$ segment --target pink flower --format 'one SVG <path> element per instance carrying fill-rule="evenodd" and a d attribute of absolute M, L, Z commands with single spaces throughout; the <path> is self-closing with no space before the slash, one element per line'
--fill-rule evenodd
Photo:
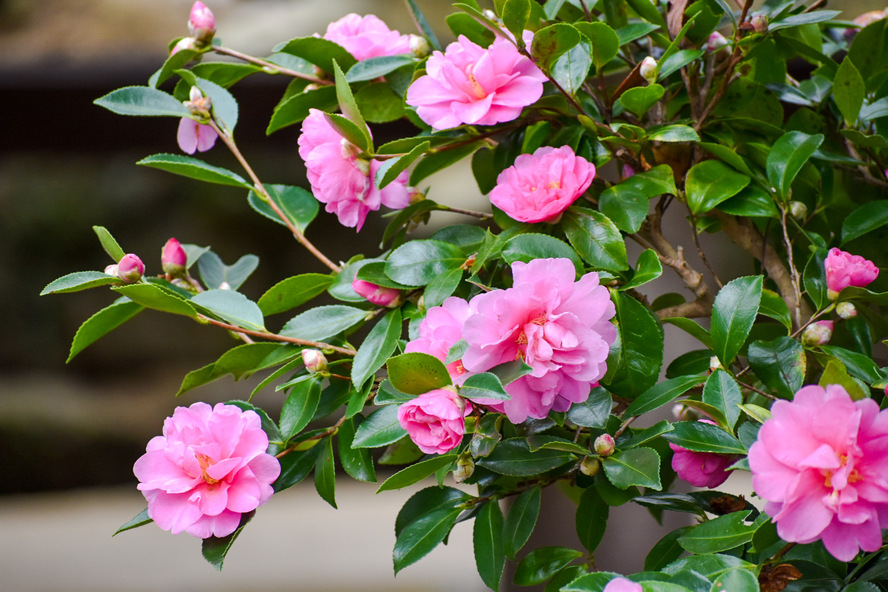
<path fill-rule="evenodd" d="M 266 453 L 268 438 L 262 430 L 259 416 L 253 411 L 243 411 L 237 407 L 220 403 L 211 408 L 208 404 L 200 402 L 187 407 L 179 407 L 164 422 L 163 434 L 149 441 L 146 453 L 135 462 L 134 472 L 140 483 L 138 487 L 148 501 L 148 514 L 160 528 L 178 534 L 184 531 L 199 538 L 224 537 L 237 529 L 243 513 L 249 512 L 268 501 L 273 493 L 272 484 L 280 474 L 280 465 L 274 457 Z"/>
<path fill-rule="evenodd" d="M 411 53 L 410 35 L 401 35 L 397 30 L 390 30 L 384 22 L 374 15 L 361 16 L 351 13 L 334 22 L 329 24 L 323 38 L 338 44 L 347 50 L 356 60 L 362 61 L 370 58 Z"/>
<path fill-rule="evenodd" d="M 565 411 L 574 403 L 583 402 L 606 371 L 606 360 L 617 333 L 610 321 L 616 311 L 606 288 L 600 285 L 597 273 L 590 273 L 575 281 L 576 270 L 570 259 L 535 259 L 529 263 L 517 262 L 512 263 L 513 288 L 479 294 L 469 302 L 470 314 L 464 325 L 463 337 L 469 346 L 461 361 L 469 372 L 482 372 L 506 362 L 522 358 L 533 371 L 505 386 L 512 399 L 489 405 L 505 412 L 514 424 L 529 418 L 545 418 L 550 410 Z"/>
<path fill-rule="evenodd" d="M 876 279 L 879 274 L 879 269 L 870 261 L 860 256 L 851 254 L 833 247 L 828 253 L 825 263 L 826 280 L 830 298 L 835 299 L 842 289 L 849 286 L 864 287 Z"/>
<path fill-rule="evenodd" d="M 860 549 L 869 552 L 878 550 L 882 544 L 882 528 L 888 527 L 888 413 L 880 412 L 878 404 L 870 398 L 854 402 L 842 386 L 836 385 L 819 386 L 811 385 L 798 390 L 793 401 L 776 401 L 771 409 L 772 417 L 764 422 L 748 456 L 755 492 L 766 501 L 765 510 L 775 521 L 780 538 L 790 542 L 809 543 L 821 538 L 830 554 L 842 561 L 851 561 Z"/>
<path fill-rule="evenodd" d="M 463 324 L 469 315 L 469 304 L 463 299 L 456 297 L 451 297 L 446 299 L 441 306 L 430 308 L 419 326 L 419 337 L 407 343 L 405 353 L 418 352 L 430 354 L 445 363 L 449 351 L 462 337 Z M 461 360 L 457 360 L 446 365 L 454 384 L 461 384 L 468 376 Z"/>
<path fill-rule="evenodd" d="M 547 147 L 538 148 L 533 154 L 523 154 L 517 157 L 514 164 L 500 173 L 497 179 L 497 184 L 490 193 L 490 201 L 512 218 L 522 222 L 548 222 L 556 220 L 590 185 L 595 175 L 595 166 L 582 157 L 577 156 L 568 145 L 559 148 Z"/>
<path fill-rule="evenodd" d="M 218 136 L 215 130 L 208 125 L 199 123 L 191 118 L 183 117 L 180 121 L 177 136 L 177 141 L 182 151 L 188 154 L 193 154 L 197 151 L 203 152 L 207 151 L 213 147 Z"/>
<path fill-rule="evenodd" d="M 162 267 L 165 273 L 172 276 L 182 276 L 185 274 L 187 262 L 187 255 L 178 240 L 174 238 L 169 238 L 162 249 L 161 259 Z"/>
<path fill-rule="evenodd" d="M 411 189 L 407 187 L 408 173 L 404 171 L 391 183 L 381 190 L 377 189 L 374 182 L 375 175 L 381 165 L 377 160 L 366 161 L 358 157 L 359 150 L 336 132 L 326 119 L 324 112 L 312 108 L 308 117 L 304 120 L 299 141 L 299 155 L 306 163 L 308 179 L 315 197 L 321 202 L 326 204 L 325 210 L 338 216 L 340 223 L 348 227 L 354 227 L 359 231 L 363 225 L 369 212 L 379 210 L 381 205 L 399 210 L 409 205 Z"/>
<path fill-rule="evenodd" d="M 603 592 L 643 592 L 643 587 L 639 584 L 622 577 L 618 577 L 609 581 L 603 590 Z"/>
<path fill-rule="evenodd" d="M 486 49 L 470 41 L 464 36 L 459 36 L 458 41 L 447 46 L 446 53 L 435 51 L 426 63 L 426 74 L 418 79 L 409 87 L 406 99 L 407 104 L 416 107 L 418 116 L 432 127 L 438 130 L 456 127 L 464 123 L 478 125 L 491 125 L 516 119 L 523 108 L 541 98 L 546 78 L 530 59 L 520 54 L 512 42 L 504 38 L 498 38 Z"/>
<path fill-rule="evenodd" d="M 737 455 L 711 453 L 690 451 L 680 446 L 670 443 L 670 447 L 674 452 L 672 460 L 672 468 L 681 479 L 697 487 L 715 488 L 723 483 L 729 476 L 728 468 L 739 459 Z M 716 425 L 713 421 L 701 418 L 700 422 Z"/>
<path fill-rule="evenodd" d="M 437 389 L 421 395 L 400 406 L 398 410 L 398 419 L 400 424 L 407 432 L 412 441 L 426 454 L 443 454 L 459 446 L 465 433 L 465 423 L 464 418 L 471 410 L 471 405 L 449 389 Z"/>
<path fill-rule="evenodd" d="M 386 288 L 364 280 L 359 280 L 356 276 L 352 283 L 352 287 L 355 292 L 370 302 L 379 306 L 386 307 L 397 307 L 400 302 L 401 296 L 400 290 L 392 288 Z"/>
<path fill-rule="evenodd" d="M 118 261 L 117 268 L 117 276 L 123 281 L 127 283 L 134 283 L 140 280 L 145 270 L 145 266 L 141 259 L 136 254 L 126 254 Z"/>

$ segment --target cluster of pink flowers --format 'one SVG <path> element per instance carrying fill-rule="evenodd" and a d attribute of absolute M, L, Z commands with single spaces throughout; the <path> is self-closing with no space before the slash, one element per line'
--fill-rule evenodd
<path fill-rule="evenodd" d="M 227 536 L 238 528 L 242 515 L 267 502 L 273 494 L 272 484 L 278 477 L 281 469 L 277 460 L 266 452 L 269 442 L 257 413 L 220 403 L 213 407 L 205 403 L 196 403 L 188 407 L 179 407 L 164 422 L 163 434 L 149 441 L 146 453 L 135 462 L 134 473 L 140 482 L 138 486 L 148 502 L 148 515 L 160 528 L 176 534 L 183 532 L 202 538 Z"/>
<path fill-rule="evenodd" d="M 323 38 L 338 44 L 347 50 L 356 60 L 361 61 L 377 57 L 389 56 L 407 53 L 411 53 L 411 40 L 409 35 L 401 35 L 397 30 L 390 30 L 382 20 L 373 15 L 362 16 L 351 13 L 332 23 L 328 27 Z"/>
<path fill-rule="evenodd" d="M 825 270 L 827 286 L 830 298 L 835 299 L 840 291 L 846 287 L 865 287 L 874 281 L 879 276 L 879 269 L 870 261 L 860 256 L 851 254 L 833 247 L 828 253 L 825 262 Z"/>
<path fill-rule="evenodd" d="M 728 467 L 738 460 L 738 456 L 734 455 L 691 451 L 677 445 L 670 443 L 670 447 L 674 452 L 671 465 L 673 469 L 681 479 L 697 487 L 715 488 L 723 483 L 729 476 Z M 699 421 L 713 425 L 716 423 L 706 418 Z"/>
<path fill-rule="evenodd" d="M 831 384 L 824 387 L 814 385 L 801 388 L 792 401 L 776 401 L 771 409 L 772 416 L 762 426 L 748 456 L 755 492 L 767 502 L 765 510 L 774 520 L 780 537 L 789 542 L 808 543 L 821 539 L 830 553 L 841 561 L 851 561 L 860 550 L 872 552 L 882 547 L 882 528 L 888 528 L 888 411 L 882 411 L 873 399 L 853 401 L 842 386 Z"/>

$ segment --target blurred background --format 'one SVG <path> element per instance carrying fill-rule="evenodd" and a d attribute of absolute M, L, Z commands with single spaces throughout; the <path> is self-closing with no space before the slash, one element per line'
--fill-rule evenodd
<path fill-rule="evenodd" d="M 290 275 L 322 270 L 280 227 L 252 213 L 241 190 L 204 184 L 133 164 L 148 154 L 176 151 L 176 119 L 120 117 L 91 104 L 93 100 L 123 85 L 143 85 L 165 59 L 169 40 L 185 35 L 191 0 L 0 0 L 0 287 L 6 342 L 0 349 L 0 533 L 0 589 L 14 591 L 197 590 L 341 590 L 483 590 L 472 559 L 470 525 L 457 525 L 450 544 L 392 578 L 393 517 L 412 491 L 373 495 L 373 488 L 342 478 L 337 492 L 340 510 L 332 510 L 306 481 L 269 501 L 239 539 L 220 575 L 201 559 L 198 541 L 184 535 L 175 537 L 150 526 L 110 539 L 115 529 L 145 507 L 132 475 L 132 464 L 176 405 L 247 397 L 254 384 L 224 379 L 173 399 L 184 374 L 211 362 L 233 344 L 226 333 L 148 310 L 65 364 L 72 336 L 83 321 L 114 299 L 103 289 L 62 296 L 36 296 L 48 282 L 71 271 L 102 270 L 109 263 L 90 226 L 107 226 L 127 252 L 139 253 L 151 274 L 160 272 L 159 250 L 168 237 L 211 247 L 229 264 L 248 252 L 260 256 L 260 267 L 242 289 L 254 301 L 268 287 Z M 263 57 L 278 42 L 325 31 L 328 23 L 350 12 L 376 14 L 401 33 L 416 32 L 401 0 L 215 0 L 207 3 L 216 14 L 218 34 L 226 46 Z M 296 151 L 298 125 L 265 136 L 265 126 L 288 80 L 255 74 L 232 89 L 242 106 L 237 141 L 264 181 L 305 185 L 305 174 Z M 308 233 L 334 261 L 358 253 L 377 254 L 375 240 L 385 221 L 373 214 L 359 236 L 322 211 Z M 597 557 L 602 567 L 621 571 L 638 570 L 650 543 L 639 545 L 637 557 L 607 539 Z M 556 505 L 536 546 L 575 542 L 572 508 L 561 518 Z M 431 180 L 432 196 L 478 196 L 471 174 L 464 170 Z M 446 43 L 443 16 L 452 11 L 447 0 L 416 0 Z M 885 5 L 877 0 L 830 1 L 850 18 Z M 656 541 L 655 522 L 644 511 L 646 521 L 620 531 L 630 545 L 639 532 Z M 237 164 L 220 146 L 203 158 L 236 171 Z M 399 132 L 396 125 L 373 127 L 378 143 Z M 280 405 L 272 391 L 256 404 Z"/>

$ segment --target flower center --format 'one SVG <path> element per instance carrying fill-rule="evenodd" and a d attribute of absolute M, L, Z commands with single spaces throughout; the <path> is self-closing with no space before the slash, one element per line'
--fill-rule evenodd
<path fill-rule="evenodd" d="M 825 469 L 822 473 L 825 487 L 830 488 L 837 487 L 833 484 L 833 480 L 839 473 L 839 476 L 844 476 L 844 484 L 853 484 L 863 480 L 862 476 L 852 464 L 850 470 L 848 468 L 849 455 L 839 455 L 840 467 L 834 471 Z M 844 489 L 845 485 L 841 484 L 842 480 L 834 493 L 839 489 Z"/>
<path fill-rule="evenodd" d="M 219 479 L 215 479 L 211 477 L 207 474 L 207 469 L 214 464 L 207 455 L 203 454 L 195 454 L 196 458 L 201 468 L 201 476 L 206 483 L 210 485 L 214 485 L 220 481 Z"/>
<path fill-rule="evenodd" d="M 467 72 L 468 79 L 472 87 L 472 91 L 477 99 L 481 99 L 486 98 L 487 94 L 482 87 L 473 74 L 472 68 L 470 67 Z"/>

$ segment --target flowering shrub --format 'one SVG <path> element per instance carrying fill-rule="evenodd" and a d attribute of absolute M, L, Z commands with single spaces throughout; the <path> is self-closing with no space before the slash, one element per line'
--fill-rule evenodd
<path fill-rule="evenodd" d="M 875 591 L 886 586 L 883 528 L 888 526 L 888 421 L 885 416 L 888 370 L 877 344 L 887 338 L 883 266 L 888 154 L 888 27 L 881 11 L 851 23 L 814 3 L 701 1 L 495 0 L 492 11 L 468 0 L 446 22 L 456 40 L 444 48 L 413 0 L 404 0 L 419 29 L 413 36 L 392 30 L 375 16 L 347 15 L 320 34 L 304 30 L 262 59 L 224 46 L 215 31 L 232 25 L 197 1 L 184 36 L 146 85 L 114 90 L 95 103 L 118 114 L 165 117 L 183 152 L 148 155 L 139 164 L 245 193 L 247 207 L 285 227 L 307 261 L 253 301 L 240 289 L 258 262 L 226 267 L 209 248 L 169 239 L 158 263 L 125 251 L 106 228 L 94 228 L 113 264 L 64 276 L 46 286 L 44 295 L 106 287 L 115 300 L 86 321 L 74 337 L 70 358 L 144 310 L 180 315 L 239 340 L 220 359 L 187 375 L 178 395 L 229 374 L 239 378 L 267 371 L 252 393 L 274 386 L 280 403 L 267 411 L 243 400 L 178 408 L 134 468 L 149 507 L 121 530 L 149 523 L 202 538 L 204 556 L 219 568 L 238 533 L 269 498 L 314 473 L 318 495 L 335 506 L 336 465 L 351 479 L 380 483 L 379 493 L 438 477 L 410 499 L 398 515 L 393 562 L 397 573 L 432 551 L 455 528 L 472 528 L 478 576 L 493 590 L 501 587 L 506 561 L 515 561 L 514 583 L 570 592 L 675 592 L 815 590 Z M 263 180 L 234 139 L 241 106 L 230 89 L 246 76 L 279 75 L 291 80 L 268 125 L 268 133 L 301 124 L 293 158 L 305 162 L 311 192 L 286 179 Z M 643 572 L 619 575 L 594 561 L 612 507 L 630 502 L 655 513 L 680 512 L 696 518 L 656 543 L 635 546 L 626 553 L 644 559 Z M 321 204 L 345 227 L 361 231 L 368 217 L 389 217 L 378 251 L 334 262 L 309 237 Z M 539 517 L 542 489 L 555 485 L 576 503 L 576 530 L 582 549 L 537 546 L 531 535 Z M 473 211 L 424 186 L 429 175 L 465 163 L 486 199 Z M 440 211 L 463 215 L 465 223 L 414 233 Z M 370 128 L 401 119 L 401 136 L 379 145 Z M 737 251 L 712 258 L 709 233 L 725 234 Z M 688 334 L 697 344 L 683 350 L 663 326 Z M 214 164 L 221 149 L 234 155 L 239 171 Z M 660 278 L 666 270 L 683 286 L 677 294 Z M 655 414 L 668 406 L 678 409 L 674 418 Z"/>

